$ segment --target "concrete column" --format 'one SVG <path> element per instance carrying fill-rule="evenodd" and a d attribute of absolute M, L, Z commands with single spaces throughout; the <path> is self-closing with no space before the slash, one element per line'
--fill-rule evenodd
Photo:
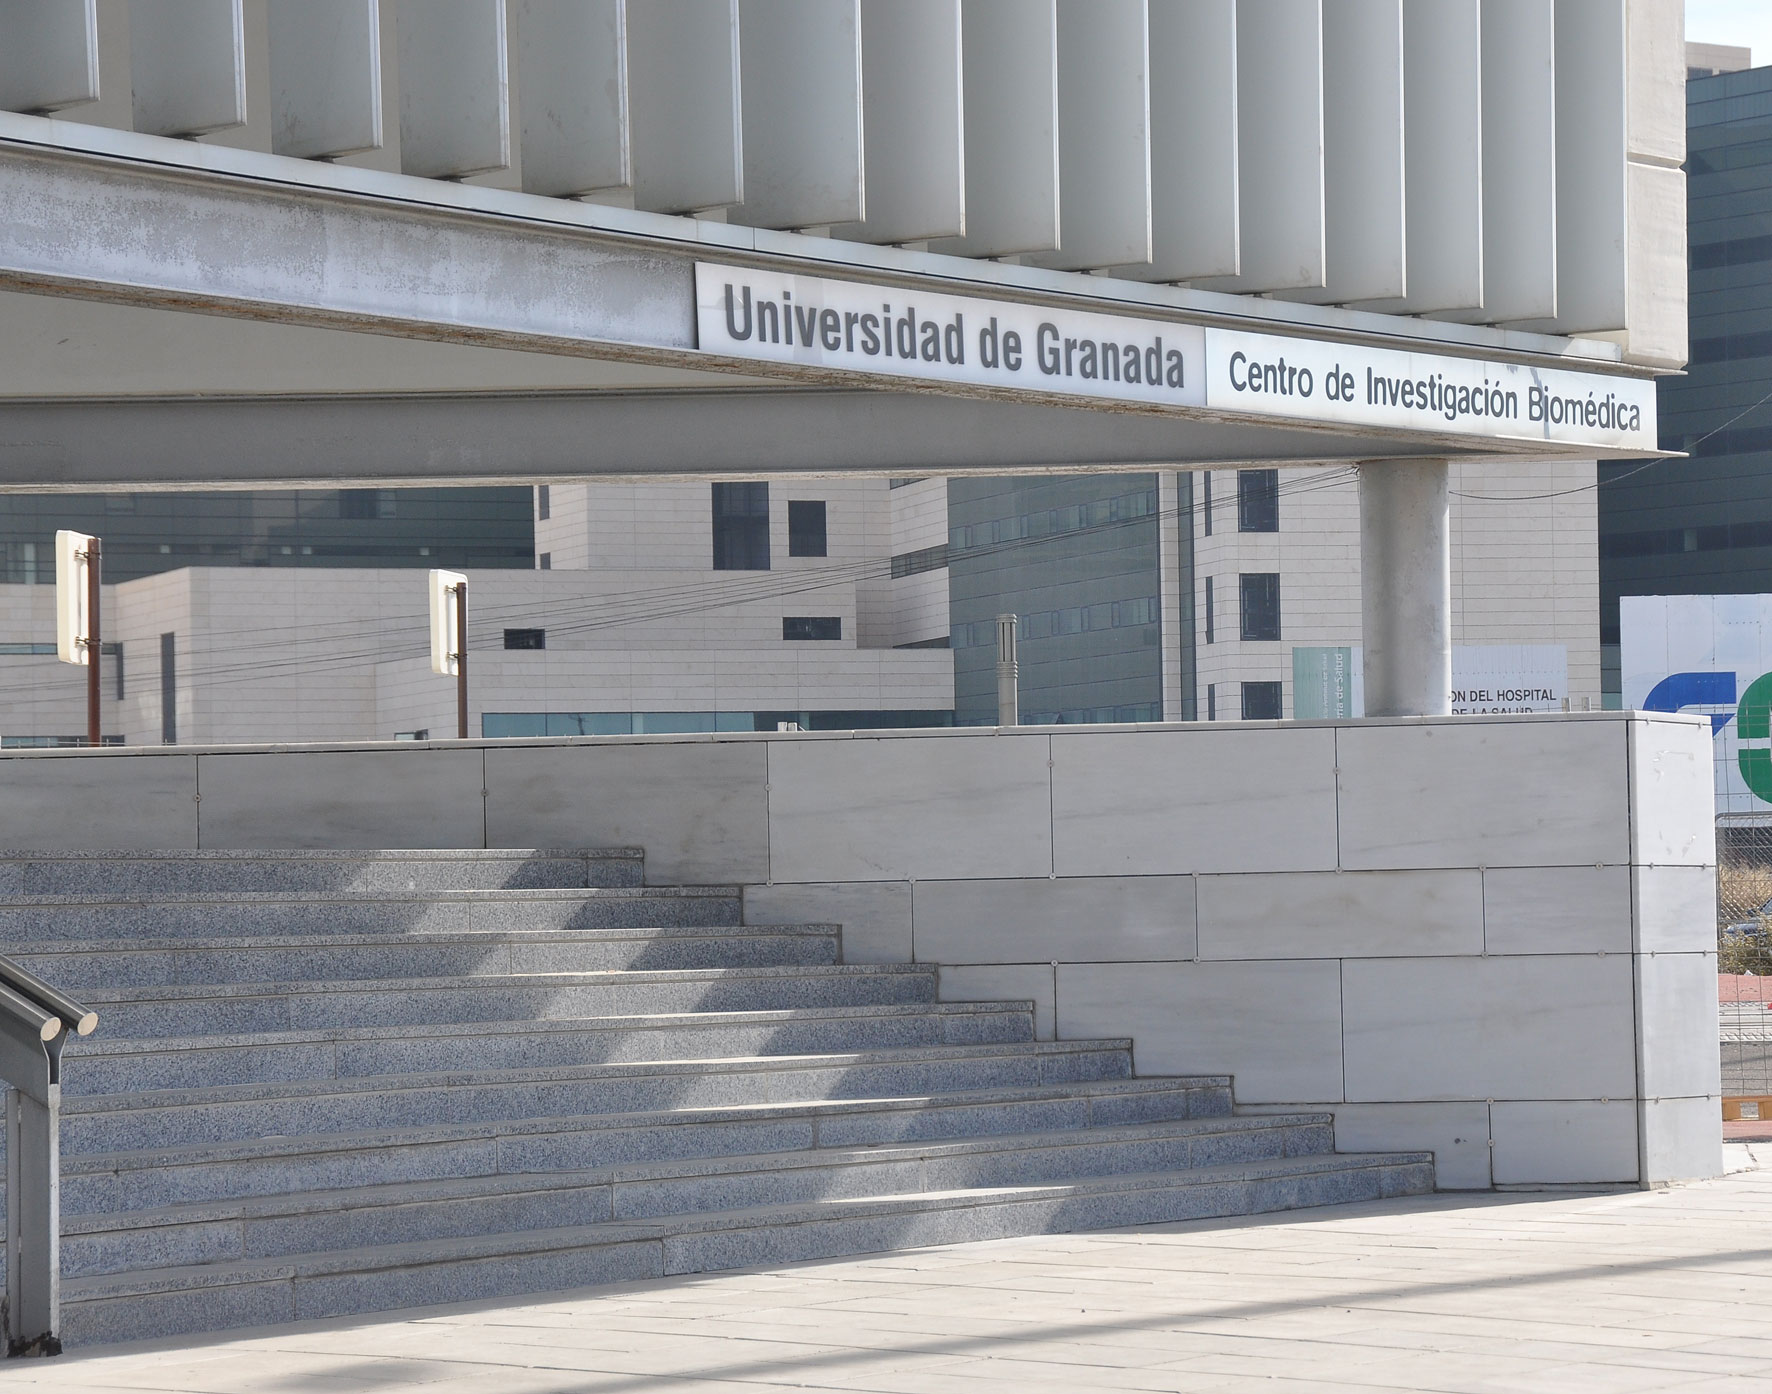
<path fill-rule="evenodd" d="M 1451 693 L 1449 466 L 1446 460 L 1369 461 L 1360 466 L 1361 557 L 1364 711 L 1367 717 L 1449 714 Z"/>

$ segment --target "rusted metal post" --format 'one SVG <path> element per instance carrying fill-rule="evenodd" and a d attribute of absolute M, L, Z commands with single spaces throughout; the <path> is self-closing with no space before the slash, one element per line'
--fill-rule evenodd
<path fill-rule="evenodd" d="M 102 659 L 101 624 L 101 583 L 102 559 L 100 539 L 93 537 L 87 549 L 88 617 L 87 652 L 88 662 L 87 685 L 87 744 L 95 749 L 101 745 L 101 673 Z"/>
<path fill-rule="evenodd" d="M 458 738 L 465 740 L 468 736 L 468 583 L 463 579 L 456 588 L 457 632 L 458 637 L 457 670 Z"/>

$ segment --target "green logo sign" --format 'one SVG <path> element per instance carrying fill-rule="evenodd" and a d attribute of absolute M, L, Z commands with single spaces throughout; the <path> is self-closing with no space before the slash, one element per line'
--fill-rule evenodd
<path fill-rule="evenodd" d="M 1737 709 L 1738 765 L 1744 781 L 1751 792 L 1763 801 L 1772 803 L 1772 726 L 1772 672 L 1754 680 L 1743 694 Z"/>

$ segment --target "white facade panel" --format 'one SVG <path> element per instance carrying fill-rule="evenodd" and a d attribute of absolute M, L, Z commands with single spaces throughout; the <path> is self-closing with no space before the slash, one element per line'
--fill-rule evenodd
<path fill-rule="evenodd" d="M 632 167 L 635 207 L 658 212 L 676 213 L 721 208 L 743 199 L 738 0 L 647 0 L 628 9 L 628 71 Z"/>
<path fill-rule="evenodd" d="M 49 111 L 98 100 L 100 93 L 96 0 L 13 0 L 0 11 L 0 109 L 15 111 Z"/>
<path fill-rule="evenodd" d="M 1322 37 L 1321 0 L 1238 0 L 1237 25 L 1240 264 L 1238 277 L 1196 281 L 1205 288 L 1249 293 L 1323 287 L 1326 283 Z"/>
<path fill-rule="evenodd" d="M 1151 262 L 1116 268 L 1117 275 L 1160 282 L 1237 275 L 1239 235 L 1236 0 L 1149 0 L 1152 239 Z"/>
<path fill-rule="evenodd" d="M 303 158 L 331 157 L 379 148 L 383 143 L 380 23 L 375 0 L 267 0 L 267 37 L 271 115 L 271 147 L 274 153 Z"/>
<path fill-rule="evenodd" d="M 966 226 L 961 5 L 958 0 L 862 0 L 861 15 L 867 221 L 838 228 L 838 235 L 865 242 L 894 243 L 963 235 Z"/>
<path fill-rule="evenodd" d="M 862 220 L 865 216 L 863 186 L 861 24 L 859 0 L 739 0 L 744 142 L 744 199 L 733 220 L 760 227 L 799 228 Z"/>
<path fill-rule="evenodd" d="M 1060 0 L 1058 12 L 1058 63 L 1060 175 L 1060 237 L 1058 250 L 1035 258 L 1039 264 L 1066 269 L 1084 269 L 1150 261 L 1152 228 L 1148 23 L 1145 0 Z"/>
<path fill-rule="evenodd" d="M 1059 160 L 1057 0 L 968 0 L 962 10 L 967 234 L 963 240 L 942 240 L 932 249 L 967 256 L 999 256 L 1051 250 L 1059 244 Z"/>
<path fill-rule="evenodd" d="M 520 111 L 520 150 L 523 187 L 530 192 L 568 196 L 630 185 L 626 0 L 519 0 L 516 9 L 517 71 Z"/>
<path fill-rule="evenodd" d="M 507 36 L 504 0 L 396 0 L 401 156 L 403 172 L 431 177 L 456 177 L 508 167 L 511 161 Z"/>
<path fill-rule="evenodd" d="M 130 64 L 135 130 L 156 135 L 186 136 L 242 125 L 247 121 L 242 0 L 130 0 Z"/>
<path fill-rule="evenodd" d="M 1484 307 L 1481 21 L 1480 0 L 1405 0 L 1405 62 L 1409 77 L 1406 94 L 1409 272 L 1407 292 L 1397 310 L 1413 314 Z"/>

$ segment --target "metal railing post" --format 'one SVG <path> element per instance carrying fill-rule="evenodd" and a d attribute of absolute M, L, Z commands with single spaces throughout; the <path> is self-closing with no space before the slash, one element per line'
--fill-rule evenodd
<path fill-rule="evenodd" d="M 59 1313 L 60 1281 L 59 1111 L 61 1099 L 61 1056 L 70 1030 L 84 1036 L 96 1028 L 96 1015 L 6 959 L 0 957 L 0 1075 L 6 1083 L 6 1288 L 2 1319 L 8 1356 L 55 1355 L 61 1352 Z"/>

